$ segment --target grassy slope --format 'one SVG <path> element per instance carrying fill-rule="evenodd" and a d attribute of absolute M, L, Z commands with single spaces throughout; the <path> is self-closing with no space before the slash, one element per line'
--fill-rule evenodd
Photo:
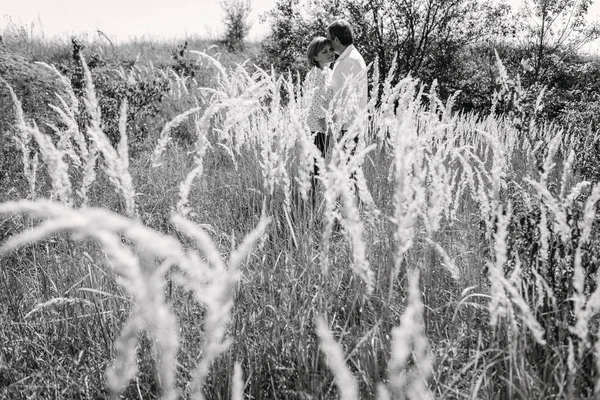
<path fill-rule="evenodd" d="M 461 272 L 461 279 L 453 280 L 442 264 L 442 257 L 424 240 L 419 239 L 406 257 L 401 274 L 393 275 L 396 227 L 392 221 L 394 187 L 388 180 L 392 155 L 377 148 L 365 164 L 365 175 L 381 216 L 365 228 L 368 259 L 375 272 L 374 296 L 364 297 L 364 284 L 350 271 L 351 256 L 343 230 L 333 233 L 330 272 L 326 278 L 320 271 L 318 252 L 324 222 L 321 214 L 294 196 L 290 216 L 280 211 L 281 200 L 276 192 L 270 199 L 273 221 L 266 241 L 244 263 L 228 333 L 233 343 L 214 365 L 205 390 L 207 398 L 229 398 L 233 364 L 240 361 L 247 381 L 245 393 L 253 398 L 334 398 L 338 390 L 319 350 L 314 316 L 324 315 L 347 357 L 346 362 L 358 380 L 361 398 L 375 398 L 378 383 L 386 381 L 392 328 L 398 325 L 407 301 L 405 267 L 420 268 L 425 323 L 436 363 L 431 385 L 437 398 L 548 398 L 552 396 L 567 398 L 566 353 L 564 338 L 553 349 L 538 352 L 520 324 L 517 338 L 502 325 L 491 329 L 485 300 L 470 294 L 489 294 L 486 265 L 490 249 L 483 237 L 477 206 L 474 201 L 461 203 L 458 220 L 444 222 L 433 239 L 442 245 Z M 61 235 L 2 256 L 0 287 L 1 320 L 0 335 L 0 395 L 9 398 L 99 398 L 108 396 L 103 374 L 116 352 L 113 346 L 132 303 L 117 283 L 101 250 L 91 241 L 78 242 Z M 216 136 L 210 136 L 213 146 L 204 159 L 205 172 L 194 187 L 190 198 L 195 221 L 203 224 L 222 253 L 226 253 L 258 223 L 263 202 L 262 178 L 257 152 L 247 148 L 239 156 L 237 170 L 224 150 L 216 144 Z M 158 231 L 181 237 L 166 219 L 177 204 L 179 185 L 193 164 L 187 148 L 172 145 L 161 168 L 149 168 L 149 152 L 143 150 L 131 160 L 130 170 L 136 187 L 140 221 Z M 205 311 L 177 286 L 166 285 L 166 297 L 178 317 L 181 342 L 177 374 L 178 386 L 185 389 L 191 369 L 198 361 L 203 340 Z M 144 334 L 137 349 L 139 374 L 126 389 L 125 398 L 154 398 L 158 391 L 151 345 L 153 338 Z M 101 176 L 93 192 L 92 204 L 119 211 L 121 199 Z M 28 218 L 2 216 L 0 220 L 0 240 L 33 225 Z M 19 95 L 25 104 L 43 104 L 47 101 L 36 88 L 49 84 L 40 79 L 41 83 L 25 82 Z M 50 307 L 29 315 L 36 305 L 56 297 L 71 297 L 87 301 Z M 0 201 L 25 196 L 24 182 L 16 180 L 15 191 L 3 192 Z M 25 111 L 38 119 L 39 108 L 34 105 Z M 153 134 L 143 148 L 151 149 L 157 137 Z M 10 110 L 3 109 L 0 120 L 9 121 Z M 127 49 L 119 61 L 124 62 L 134 51 Z M 20 61 L 23 72 L 33 67 Z M 293 159 L 288 167 L 293 170 L 297 162 Z"/>

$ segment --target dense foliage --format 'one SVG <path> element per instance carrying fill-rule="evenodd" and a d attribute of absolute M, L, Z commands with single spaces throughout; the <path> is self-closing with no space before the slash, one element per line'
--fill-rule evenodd
<path fill-rule="evenodd" d="M 272 64 L 280 71 L 306 71 L 304 56 L 306 46 L 313 36 L 325 34 L 327 24 L 336 18 L 345 18 L 353 25 L 356 45 L 368 63 L 377 63 L 371 70 L 377 69 L 377 76 L 386 77 L 395 59 L 397 67 L 392 78 L 393 83 L 408 75 L 418 78 L 426 84 L 434 84 L 441 98 L 447 98 L 458 92 L 454 105 L 459 110 L 487 114 L 492 108 L 495 97 L 500 102 L 493 108 L 498 115 L 506 114 L 526 131 L 534 113 L 537 122 L 560 124 L 581 145 L 582 155 L 576 162 L 577 169 L 589 179 L 595 174 L 592 160 L 598 156 L 590 143 L 596 136 L 586 127 L 595 125 L 596 118 L 594 112 L 600 78 L 597 60 L 591 60 L 576 52 L 586 43 L 598 37 L 600 30 L 597 23 L 585 20 L 590 4 L 589 0 L 563 0 L 555 3 L 542 0 L 527 0 L 521 8 L 512 8 L 506 2 L 463 0 L 414 1 L 408 2 L 362 1 L 331 2 L 319 0 L 278 0 L 273 10 L 265 16 L 271 27 L 271 33 L 263 43 L 264 66 Z M 512 78 L 509 83 L 498 78 L 497 54 Z"/>

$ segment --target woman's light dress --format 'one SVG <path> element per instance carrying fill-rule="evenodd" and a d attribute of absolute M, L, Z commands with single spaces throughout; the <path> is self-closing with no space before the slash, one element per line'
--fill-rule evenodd
<path fill-rule="evenodd" d="M 331 70 L 328 68 L 320 69 L 314 66 L 305 77 L 304 88 L 308 101 L 307 123 L 311 132 L 324 132 L 324 127 L 319 123 L 319 119 L 325 118 L 331 100 L 333 96 L 333 91 L 331 85 Z"/>

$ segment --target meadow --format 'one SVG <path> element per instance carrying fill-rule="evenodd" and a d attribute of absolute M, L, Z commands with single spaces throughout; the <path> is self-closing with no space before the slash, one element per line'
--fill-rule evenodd
<path fill-rule="evenodd" d="M 111 73 L 134 88 L 145 82 L 163 85 L 164 95 L 153 99 L 153 110 L 125 95 L 103 115 L 98 87 L 103 77 L 91 70 L 82 51 L 73 62 L 80 68 L 69 76 L 49 64 L 35 64 L 52 76 L 54 90 L 47 113 L 36 112 L 12 87 L 20 83 L 0 75 L 5 127 L 0 136 L 7 157 L 0 207 L 0 398 L 392 399 L 556 399 L 595 398 L 600 391 L 600 365 L 597 207 L 600 186 L 582 179 L 573 169 L 580 141 L 551 122 L 492 111 L 482 115 L 454 110 L 453 98 L 439 99 L 434 83 L 406 77 L 398 82 L 370 73 L 370 104 L 343 138 L 332 120 L 335 140 L 326 158 L 321 158 L 303 118 L 308 95 L 293 73 L 282 74 L 231 58 L 217 47 L 190 48 L 178 68 L 152 63 L 115 66 Z M 517 99 L 500 59 L 496 60 L 500 86 L 494 104 Z M 321 170 L 313 189 L 314 162 Z M 353 136 L 362 138 L 353 152 Z"/>

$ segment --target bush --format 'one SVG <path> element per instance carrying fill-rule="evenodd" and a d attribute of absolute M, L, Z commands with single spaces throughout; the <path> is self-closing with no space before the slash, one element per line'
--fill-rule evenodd
<path fill-rule="evenodd" d="M 244 40 L 249 32 L 251 25 L 248 19 L 251 9 L 250 0 L 221 0 L 221 5 L 225 13 L 224 21 L 226 29 L 224 43 L 229 51 L 243 51 L 245 47 Z"/>
<path fill-rule="evenodd" d="M 172 52 L 171 60 L 173 61 L 172 65 L 172 69 L 178 73 L 181 77 L 189 76 L 193 78 L 196 74 L 195 67 L 195 62 L 189 58 L 188 41 L 186 40 L 183 45 L 178 45 Z"/>
<path fill-rule="evenodd" d="M 169 80 L 157 70 L 152 68 L 141 68 L 134 65 L 127 71 L 122 68 L 118 70 L 107 66 L 101 55 L 93 52 L 88 58 L 87 62 L 91 72 L 104 124 L 103 128 L 105 133 L 113 145 L 118 143 L 120 136 L 118 128 L 121 104 L 126 100 L 128 105 L 127 120 L 127 131 L 131 150 L 135 151 L 149 132 L 148 120 L 152 120 L 159 111 L 158 106 L 163 99 L 169 88 Z M 72 42 L 73 55 L 71 64 L 61 66 L 62 71 L 70 80 L 75 93 L 79 98 L 83 98 L 85 89 L 83 69 L 81 65 L 80 54 L 85 48 L 82 42 L 74 38 Z M 80 128 L 85 126 L 85 113 L 80 113 Z M 83 110 L 82 103 L 79 110 Z"/>
<path fill-rule="evenodd" d="M 299 0 L 278 0 L 274 7 L 264 18 L 268 21 L 272 31 L 262 43 L 263 62 L 261 66 L 268 70 L 272 64 L 277 71 L 306 71 L 305 50 L 314 36 L 325 36 L 327 24 L 325 11 L 314 8 L 310 8 L 311 15 L 304 15 Z"/>

